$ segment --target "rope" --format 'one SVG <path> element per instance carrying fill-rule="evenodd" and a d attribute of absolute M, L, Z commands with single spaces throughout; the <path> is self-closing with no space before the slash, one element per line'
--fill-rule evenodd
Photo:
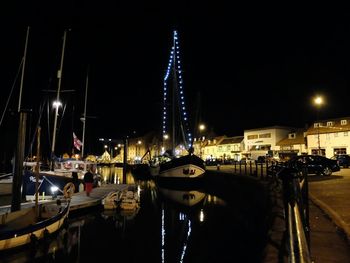
<path fill-rule="evenodd" d="M 24 58 L 23 56 L 21 61 L 20 66 L 16 75 L 15 80 L 13 84 L 8 98 L 2 115 L 0 122 L 0 128 L 6 111 L 13 91 L 19 75 L 24 59 Z"/>

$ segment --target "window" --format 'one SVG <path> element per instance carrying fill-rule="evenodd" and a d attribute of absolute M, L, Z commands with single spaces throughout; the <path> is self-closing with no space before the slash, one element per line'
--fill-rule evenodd
<path fill-rule="evenodd" d="M 294 133 L 290 133 L 288 136 L 289 139 L 295 139 L 296 138 L 296 134 Z"/>
<path fill-rule="evenodd" d="M 343 136 L 348 136 L 348 132 L 347 131 L 343 133 Z"/>
<path fill-rule="evenodd" d="M 320 123 L 314 123 L 314 128 L 320 127 Z"/>
<path fill-rule="evenodd" d="M 271 138 L 271 133 L 267 133 L 263 134 L 261 134 L 260 133 L 259 138 Z"/>
<path fill-rule="evenodd" d="M 219 146 L 218 148 L 218 152 L 222 152 L 222 146 Z"/>
<path fill-rule="evenodd" d="M 329 121 L 328 123 L 327 121 L 327 125 L 328 127 L 333 126 L 333 122 Z"/>
<path fill-rule="evenodd" d="M 341 154 L 347 154 L 346 148 L 334 148 L 334 155 Z"/>
<path fill-rule="evenodd" d="M 257 139 L 258 139 L 258 135 L 248 135 L 247 138 L 248 140 Z"/>
<path fill-rule="evenodd" d="M 347 120 L 341 120 L 341 125 L 346 125 L 347 124 Z"/>
<path fill-rule="evenodd" d="M 312 149 L 311 154 L 314 155 L 318 155 L 319 151 L 318 149 Z M 321 148 L 320 151 L 321 149 L 321 155 L 324 156 L 325 156 L 325 149 Z"/>

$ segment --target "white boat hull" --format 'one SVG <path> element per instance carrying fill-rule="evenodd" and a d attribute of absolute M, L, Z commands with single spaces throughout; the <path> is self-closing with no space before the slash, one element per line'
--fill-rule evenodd
<path fill-rule="evenodd" d="M 162 177 L 168 177 L 187 178 L 194 178 L 202 176 L 205 172 L 205 169 L 193 164 L 187 164 L 183 165 L 171 168 L 170 169 L 159 172 L 159 176 Z"/>

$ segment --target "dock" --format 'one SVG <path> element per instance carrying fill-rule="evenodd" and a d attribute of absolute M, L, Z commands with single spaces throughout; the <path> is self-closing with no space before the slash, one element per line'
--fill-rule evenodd
<path fill-rule="evenodd" d="M 114 191 L 122 191 L 133 185 L 127 184 L 106 184 L 99 187 L 94 188 L 90 194 L 90 196 L 86 196 L 86 192 L 83 191 L 73 194 L 72 199 L 71 197 L 70 211 L 76 211 L 87 208 L 101 205 L 102 200 L 107 196 L 109 192 Z M 0 206 L 0 214 L 4 214 L 10 212 L 11 212 L 11 205 L 6 205 L 4 206 Z M 35 206 L 35 201 L 25 202 L 21 203 L 21 208 L 25 208 Z M 56 200 L 49 199 L 45 200 L 41 200 L 39 197 L 39 204 L 51 202 L 56 202 Z"/>

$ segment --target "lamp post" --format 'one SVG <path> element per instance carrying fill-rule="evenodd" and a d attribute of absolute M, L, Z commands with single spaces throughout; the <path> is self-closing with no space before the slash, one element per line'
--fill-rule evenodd
<path fill-rule="evenodd" d="M 318 146 L 318 155 L 323 155 L 321 154 L 320 139 L 320 129 L 319 116 L 319 112 L 321 105 L 322 107 L 323 102 L 323 98 L 320 96 L 316 96 L 314 99 L 314 104 L 316 105 L 317 111 L 317 130 Z"/>
<path fill-rule="evenodd" d="M 140 140 L 137 141 L 136 150 L 136 158 L 138 163 L 141 163 L 141 153 L 140 153 L 141 151 L 140 146 L 141 148 L 142 141 Z"/>
<path fill-rule="evenodd" d="M 198 126 L 200 138 L 199 139 L 199 144 L 200 156 L 198 157 L 202 158 L 202 145 L 205 138 L 204 139 L 204 135 L 202 138 L 203 133 L 206 129 L 205 123 L 204 125 L 203 123 Z"/>

